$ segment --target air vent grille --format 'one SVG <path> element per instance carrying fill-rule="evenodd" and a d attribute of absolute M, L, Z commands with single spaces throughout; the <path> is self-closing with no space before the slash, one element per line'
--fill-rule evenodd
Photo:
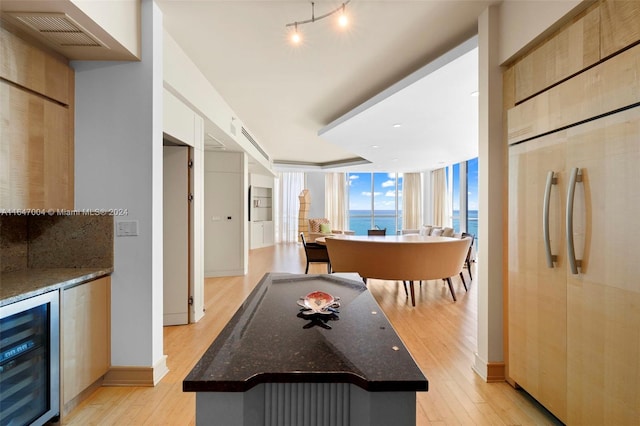
<path fill-rule="evenodd" d="M 269 157 L 266 153 L 255 140 L 248 132 L 243 126 L 241 130 L 242 133 L 245 137 L 262 155 L 267 161 L 269 161 Z"/>
<path fill-rule="evenodd" d="M 25 25 L 36 31 L 47 40 L 59 46 L 66 47 L 107 47 L 96 37 L 87 31 L 81 26 L 66 14 L 60 13 L 33 13 L 29 12 L 21 13 L 14 12 L 9 14 Z"/>

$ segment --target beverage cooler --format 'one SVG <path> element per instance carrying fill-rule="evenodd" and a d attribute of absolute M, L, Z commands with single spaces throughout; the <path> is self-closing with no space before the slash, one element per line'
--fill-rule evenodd
<path fill-rule="evenodd" d="M 51 420 L 57 420 L 59 415 L 59 291 L 53 291 L 1 307 L 0 308 L 0 425 L 41 425 Z"/>

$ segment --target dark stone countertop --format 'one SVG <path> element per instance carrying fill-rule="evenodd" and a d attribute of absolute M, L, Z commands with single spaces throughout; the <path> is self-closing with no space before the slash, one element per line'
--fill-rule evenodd
<path fill-rule="evenodd" d="M 48 292 L 81 284 L 111 274 L 114 268 L 31 268 L 9 272 L 0 273 L 0 306 L 7 305 L 13 303 Z"/>
<path fill-rule="evenodd" d="M 371 294 L 361 282 L 327 275 L 266 274 L 185 379 L 182 390 L 192 392 L 243 392 L 260 383 L 352 383 L 368 391 L 427 391 L 427 380 Z M 296 301 L 316 289 L 340 298 L 339 319 L 327 322 L 331 330 L 316 325 L 306 328 L 310 320 L 298 317 L 300 309 Z"/>

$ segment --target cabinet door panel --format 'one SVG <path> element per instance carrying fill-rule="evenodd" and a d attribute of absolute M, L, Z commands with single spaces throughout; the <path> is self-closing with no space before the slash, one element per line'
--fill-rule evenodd
<path fill-rule="evenodd" d="M 566 283 L 564 247 L 564 189 L 566 185 L 564 132 L 510 148 L 509 174 L 509 376 L 562 420 L 566 415 Z M 556 172 L 558 184 L 552 186 L 549 208 L 550 239 L 552 252 L 559 257 L 553 268 L 547 267 L 543 234 L 542 219 L 546 179 L 549 171 Z"/>
<path fill-rule="evenodd" d="M 106 374 L 110 366 L 110 277 L 104 277 L 63 291 L 63 309 L 62 316 L 63 338 L 63 369 L 62 373 L 63 387 L 63 404 L 68 404 L 84 390 Z"/>
<path fill-rule="evenodd" d="M 72 140 L 69 129 L 69 110 L 65 107 L 13 86 L 4 82 L 0 82 L 0 89 L 2 100 L 1 118 L 3 123 L 0 144 L 4 167 L 0 173 L 0 207 L 18 209 L 73 208 L 73 151 Z"/>
<path fill-rule="evenodd" d="M 576 252 L 584 263 L 577 276 L 568 272 L 568 323 L 567 348 L 569 356 L 568 367 L 569 419 L 570 424 L 635 424 L 640 417 L 640 289 L 638 282 L 640 266 L 634 255 L 640 236 L 640 230 L 632 223 L 640 214 L 640 194 L 637 188 L 640 176 L 637 165 L 640 160 L 640 146 L 636 138 L 640 131 L 640 108 L 635 108 L 582 126 L 570 137 L 568 147 L 569 167 L 583 168 L 584 180 L 577 187 L 574 211 Z"/>
<path fill-rule="evenodd" d="M 602 57 L 606 57 L 640 40 L 640 4 L 637 0 L 623 1 L 618 0 L 602 2 L 600 6 L 602 24 L 601 43 Z"/>

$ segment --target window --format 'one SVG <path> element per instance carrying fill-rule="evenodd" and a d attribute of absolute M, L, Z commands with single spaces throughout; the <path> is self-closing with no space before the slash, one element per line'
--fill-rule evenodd
<path fill-rule="evenodd" d="M 354 231 L 356 235 L 366 235 L 368 230 L 376 227 L 386 230 L 387 235 L 395 235 L 402 227 L 402 174 L 390 173 L 348 173 L 349 188 L 348 192 L 349 204 L 349 229 Z"/>
<path fill-rule="evenodd" d="M 456 164 L 447 168 L 447 179 L 448 191 L 450 195 L 453 227 L 456 232 L 468 232 L 478 237 L 478 157 L 465 162 Z"/>

